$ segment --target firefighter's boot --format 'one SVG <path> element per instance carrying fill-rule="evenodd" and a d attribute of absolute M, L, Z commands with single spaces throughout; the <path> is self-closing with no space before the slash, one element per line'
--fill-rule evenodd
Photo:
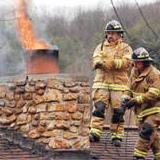
<path fill-rule="evenodd" d="M 113 138 L 115 139 L 112 139 L 112 142 L 113 146 L 117 147 L 121 147 L 121 144 L 122 140 L 117 138 Z"/>
<path fill-rule="evenodd" d="M 99 142 L 100 141 L 100 137 L 97 135 L 93 133 L 90 133 L 89 136 L 89 141 L 92 142 Z"/>
<path fill-rule="evenodd" d="M 143 157 L 134 156 L 133 159 L 134 160 L 145 160 L 145 158 Z"/>

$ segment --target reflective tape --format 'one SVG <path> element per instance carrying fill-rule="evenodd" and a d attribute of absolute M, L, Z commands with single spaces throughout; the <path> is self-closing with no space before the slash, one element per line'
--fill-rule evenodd
<path fill-rule="evenodd" d="M 120 133 L 112 133 L 111 135 L 111 139 L 116 139 L 114 138 L 122 139 L 124 135 L 123 133 L 119 134 Z"/>
<path fill-rule="evenodd" d="M 92 87 L 94 89 L 98 88 L 111 90 L 116 91 L 126 91 L 130 89 L 128 87 L 124 85 L 112 84 L 103 83 L 99 82 L 95 82 Z"/>
<path fill-rule="evenodd" d="M 160 94 L 160 89 L 154 88 L 150 87 L 152 88 L 149 88 L 149 92 L 155 94 L 157 96 L 159 96 Z"/>
<path fill-rule="evenodd" d="M 100 137 L 102 133 L 102 131 L 98 129 L 94 128 L 91 128 L 90 132 Z"/>
<path fill-rule="evenodd" d="M 115 67 L 116 69 L 120 69 L 122 67 L 123 61 L 120 59 L 115 59 L 114 62 L 115 63 Z"/>
<path fill-rule="evenodd" d="M 155 159 L 160 158 L 160 152 L 159 152 L 154 155 L 155 157 Z"/>
<path fill-rule="evenodd" d="M 141 104 L 141 102 L 142 104 L 144 99 L 142 95 L 135 97 L 136 101 Z"/>
<path fill-rule="evenodd" d="M 151 87 L 148 89 L 148 93 L 149 92 L 157 96 L 159 96 L 160 94 L 160 89 L 155 88 Z M 134 97 L 137 96 L 144 94 L 145 93 L 137 93 L 133 91 L 132 92 Z"/>
<path fill-rule="evenodd" d="M 143 151 L 141 151 L 135 148 L 134 151 L 134 156 L 142 157 L 145 158 L 146 157 L 148 153 Z"/>
<path fill-rule="evenodd" d="M 116 136 L 111 136 L 111 139 L 122 139 L 123 137 L 124 136 L 114 135 Z"/>
<path fill-rule="evenodd" d="M 146 109 L 143 111 L 137 116 L 138 120 L 141 120 L 143 117 L 157 113 L 160 113 L 160 107 L 152 107 L 154 108 Z"/>

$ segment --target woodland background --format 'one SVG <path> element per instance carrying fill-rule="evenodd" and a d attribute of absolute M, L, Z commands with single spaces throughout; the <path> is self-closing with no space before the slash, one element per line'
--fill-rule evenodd
<path fill-rule="evenodd" d="M 58 45 L 60 50 L 59 61 L 61 73 L 69 73 L 89 75 L 92 73 L 91 64 L 91 60 L 93 52 L 96 46 L 103 40 L 104 34 L 104 28 L 106 24 L 109 20 L 115 19 L 119 20 L 119 17 L 126 31 L 125 39 L 132 47 L 134 49 L 140 46 L 145 47 L 150 52 L 152 57 L 155 58 L 155 63 L 158 68 L 160 68 L 160 25 L 159 21 L 160 17 L 160 2 L 157 2 L 149 4 L 145 4 L 138 7 L 138 6 L 131 4 L 121 4 L 116 8 L 117 16 L 115 13 L 115 8 L 105 9 L 100 6 L 96 8 L 88 10 L 84 10 L 83 8 L 78 8 L 74 14 L 70 15 L 66 13 L 62 14 L 64 10 L 53 10 L 53 13 L 49 13 L 44 8 L 42 14 L 37 14 L 33 12 L 33 8 L 30 6 L 28 9 L 28 13 L 32 21 L 37 37 L 41 38 L 52 45 Z M 6 8 L 0 6 L 0 72 L 0 76 L 11 75 L 19 74 L 24 72 L 24 56 L 25 52 L 22 47 L 19 38 L 16 27 L 15 21 L 16 17 L 14 15 L 15 12 L 10 9 Z"/>

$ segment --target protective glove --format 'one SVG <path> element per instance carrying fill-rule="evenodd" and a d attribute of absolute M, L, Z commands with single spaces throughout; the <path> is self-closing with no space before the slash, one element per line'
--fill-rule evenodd
<path fill-rule="evenodd" d="M 131 98 L 127 103 L 126 101 L 126 106 L 129 110 L 130 109 L 137 105 L 138 104 L 136 99 L 135 98 Z"/>
<path fill-rule="evenodd" d="M 100 63 L 97 63 L 94 68 L 95 69 L 102 69 L 103 67 L 104 66 Z"/>
<path fill-rule="evenodd" d="M 121 106 L 126 106 L 127 102 L 131 99 L 131 97 L 127 95 L 123 95 L 121 98 Z"/>

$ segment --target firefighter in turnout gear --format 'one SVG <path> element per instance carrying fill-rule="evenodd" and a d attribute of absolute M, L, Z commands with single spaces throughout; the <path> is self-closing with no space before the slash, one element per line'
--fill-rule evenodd
<path fill-rule="evenodd" d="M 111 107 L 111 125 L 110 123 L 111 139 L 114 146 L 120 146 L 122 139 L 124 130 L 123 125 L 124 125 L 123 112 L 120 108 L 120 98 L 123 92 L 127 90 L 128 77 L 128 73 L 131 63 L 130 59 L 132 51 L 131 47 L 127 44 L 123 42 L 123 35 L 124 31 L 120 23 L 117 20 L 113 20 L 106 24 L 105 31 L 105 38 L 103 42 L 97 46 L 94 52 L 93 57 L 93 68 L 95 71 L 95 76 L 92 88 L 92 94 L 93 108 L 90 128 L 91 126 L 90 133 L 89 137 L 91 142 L 95 142 L 99 141 L 102 133 L 105 119 L 107 116 L 105 113 L 108 108 Z"/>
<path fill-rule="evenodd" d="M 134 156 L 133 160 L 144 160 L 147 155 L 148 151 L 151 149 L 155 157 L 155 160 L 160 160 L 160 140 L 158 136 L 157 129 L 160 124 L 160 71 L 153 66 L 152 63 L 153 60 L 150 58 L 149 53 L 142 47 L 135 50 L 132 55 L 132 60 L 134 64 L 134 66 L 131 72 L 130 84 L 131 94 L 129 100 L 126 104 L 126 108 L 130 108 L 134 107 L 135 114 L 137 118 L 137 120 L 139 127 L 139 138 L 136 144 L 134 151 Z"/>

